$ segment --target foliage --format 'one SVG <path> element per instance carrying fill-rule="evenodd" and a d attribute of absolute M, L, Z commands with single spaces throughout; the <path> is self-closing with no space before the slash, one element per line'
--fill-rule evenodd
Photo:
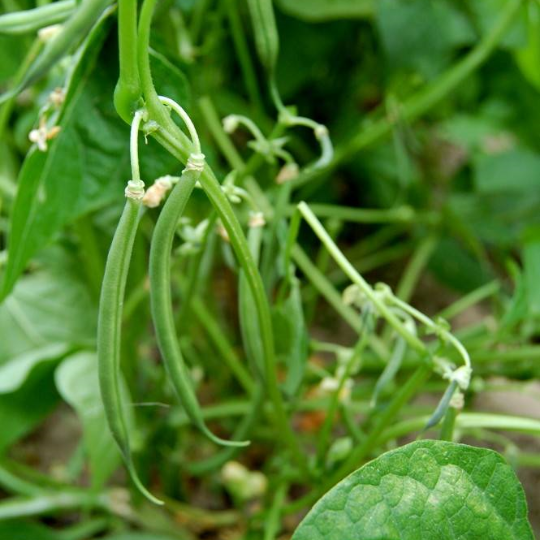
<path fill-rule="evenodd" d="M 223 0 L 134 1 L 58 0 L 49 4 L 5 0 L 0 21 L 0 418 L 0 538 L 150 540 L 317 538 L 532 538 L 524 495 L 529 499 L 533 527 L 538 525 L 539 501 L 518 482 L 539 466 L 540 423 L 531 411 L 487 406 L 485 396 L 501 391 L 529 395 L 536 405 L 540 327 L 539 114 L 536 104 L 540 87 L 539 2 L 531 0 L 378 0 Z"/>

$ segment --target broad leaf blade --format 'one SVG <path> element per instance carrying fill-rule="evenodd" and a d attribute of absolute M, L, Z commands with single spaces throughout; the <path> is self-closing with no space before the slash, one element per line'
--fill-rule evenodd
<path fill-rule="evenodd" d="M 96 354 L 83 352 L 66 359 L 56 370 L 55 377 L 58 390 L 65 401 L 74 408 L 83 426 L 84 444 L 89 460 L 92 477 L 92 487 L 101 488 L 120 463 L 120 455 L 109 431 L 106 420 L 101 398 L 98 379 Z"/>
<path fill-rule="evenodd" d="M 527 519 L 527 508 L 523 490 L 510 466 L 495 451 L 442 441 L 418 441 L 387 453 L 356 471 L 336 486 L 319 501 L 303 521 L 293 536 L 293 540 L 475 540 L 482 538 L 493 540 L 533 540 L 533 534 Z"/>

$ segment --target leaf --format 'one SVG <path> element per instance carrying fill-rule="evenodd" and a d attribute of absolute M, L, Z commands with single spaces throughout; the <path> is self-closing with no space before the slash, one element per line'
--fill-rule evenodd
<path fill-rule="evenodd" d="M 471 43 L 475 38 L 467 19 L 447 1 L 432 2 L 431 0 L 379 0 L 376 5 L 376 22 L 389 63 L 395 69 L 406 69 L 418 71 L 427 78 L 431 78 L 444 69 L 451 59 L 451 53 L 454 47 Z"/>
<path fill-rule="evenodd" d="M 58 540 L 58 536 L 56 532 L 42 525 L 21 521 L 9 520 L 11 521 L 0 522 L 0 538 L 12 540 Z"/>
<path fill-rule="evenodd" d="M 129 128 L 117 117 L 112 100 L 118 70 L 116 57 L 106 49 L 98 56 L 107 35 L 108 21 L 102 20 L 85 42 L 69 83 L 65 103 L 56 123 L 62 128 L 59 134 L 50 144 L 47 152 L 41 152 L 34 148 L 27 155 L 18 179 L 18 191 L 12 212 L 8 248 L 8 260 L 0 293 L 0 300 L 7 296 L 29 260 L 67 224 L 88 212 L 122 199 L 125 184 L 130 177 L 129 146 Z M 165 174 L 177 172 L 181 167 L 177 160 L 160 147 L 155 141 L 149 139 L 149 144 L 140 147 L 141 174 L 148 183 Z M 155 71 L 155 82 L 159 91 L 171 95 L 184 104 L 189 97 L 187 82 L 183 74 L 156 52 L 152 57 L 152 67 Z"/>
<path fill-rule="evenodd" d="M 44 373 L 40 370 L 35 370 L 27 379 L 24 385 L 14 392 L 8 394 L 0 395 L 0 424 L 2 428 L 0 432 L 0 454 L 15 442 L 29 433 L 50 414 L 58 402 L 58 395 L 53 384 L 51 370 Z"/>
<path fill-rule="evenodd" d="M 106 36 L 110 18 L 104 18 L 96 25 L 85 42 L 79 56 L 80 60 L 73 72 L 69 82 L 65 102 L 57 122 L 61 127 L 60 134 L 54 139 L 47 152 L 41 152 L 35 146 L 31 149 L 24 162 L 18 181 L 19 186 L 12 213 L 9 240 L 8 262 L 5 270 L 0 300 L 4 298 L 10 293 L 17 278 L 23 270 L 27 262 L 42 244 L 48 241 L 64 224 L 76 205 L 80 188 L 77 180 L 82 176 L 84 163 L 79 156 L 80 140 L 73 128 L 78 118 L 77 106 L 87 93 L 87 80 L 96 60 L 100 48 Z"/>
<path fill-rule="evenodd" d="M 536 3 L 532 2 L 527 4 L 527 39 L 526 46 L 514 52 L 514 54 L 517 64 L 525 78 L 540 91 L 540 6 Z"/>
<path fill-rule="evenodd" d="M 296 0 L 277 0 L 277 4 L 282 11 L 290 15 L 306 21 L 316 22 L 337 19 L 345 19 L 366 18 L 372 16 L 374 9 L 374 0 L 304 0 L 300 1 Z"/>
<path fill-rule="evenodd" d="M 120 463 L 120 455 L 108 428 L 102 403 L 99 386 L 97 367 L 97 359 L 94 353 L 83 352 L 72 356 L 62 362 L 55 372 L 56 386 L 63 399 L 74 408 L 83 426 L 84 447 L 89 458 L 90 468 L 92 476 L 92 487 L 101 488 Z"/>
<path fill-rule="evenodd" d="M 15 357 L 0 367 L 0 394 L 12 392 L 16 390 L 22 386 L 34 368 L 38 365 L 47 362 L 56 361 L 68 352 L 69 348 L 65 343 L 47 345 L 32 350 Z"/>
<path fill-rule="evenodd" d="M 531 227 L 524 233 L 523 258 L 524 280 L 525 281 L 526 295 L 530 314 L 536 317 L 540 315 L 540 289 L 538 286 L 538 282 L 540 274 L 540 227 Z"/>
<path fill-rule="evenodd" d="M 95 339 L 96 309 L 90 299 L 87 289 L 78 277 L 76 264 L 59 249 L 47 251 L 47 269 L 38 271 L 21 279 L 15 288 L 13 293 L 0 307 L 0 387 L 8 394 L 0 395 L 0 452 L 29 432 L 49 413 L 59 400 L 52 377 L 53 362 L 66 354 L 69 350 Z"/>
<path fill-rule="evenodd" d="M 481 33 L 484 35 L 488 34 L 496 23 L 501 11 L 507 6 L 507 0 L 482 0 L 482 2 L 472 2 L 470 5 L 470 11 L 474 14 L 476 21 Z M 515 18 L 508 30 L 500 42 L 500 46 L 505 48 L 514 49 L 524 47 L 527 41 L 526 12 L 524 7 L 520 11 L 519 16 Z"/>
<path fill-rule="evenodd" d="M 21 279 L 15 288 L 13 293 L 0 307 L 0 365 L 12 360 L 21 355 L 34 353 L 39 356 L 39 351 L 47 350 L 48 345 L 58 347 L 62 344 L 77 345 L 94 342 L 95 338 L 97 313 L 85 285 L 77 274 L 77 262 L 68 257 L 59 248 L 48 252 L 47 268 L 38 271 Z"/>
<path fill-rule="evenodd" d="M 533 192 L 540 189 L 540 155 L 527 149 L 516 149 L 497 154 L 486 154 L 478 156 L 474 162 L 474 176 L 476 189 L 480 192 L 485 193 L 503 192 L 507 193 L 520 192 Z"/>
<path fill-rule="evenodd" d="M 359 469 L 337 485 L 320 500 L 302 522 L 291 540 L 476 540 L 483 538 L 494 540 L 533 540 L 533 534 L 527 519 L 527 506 L 523 490 L 513 470 L 498 453 L 491 450 L 442 441 L 418 441 L 395 450 L 390 451 Z"/>

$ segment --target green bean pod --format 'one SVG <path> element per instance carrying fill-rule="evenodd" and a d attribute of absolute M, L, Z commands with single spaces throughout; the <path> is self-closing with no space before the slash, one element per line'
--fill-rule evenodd
<path fill-rule="evenodd" d="M 190 167 L 188 160 L 188 165 L 172 191 L 162 209 L 153 233 L 150 251 L 150 286 L 151 308 L 158 345 L 167 371 L 176 395 L 192 423 L 212 441 L 225 446 L 245 446 L 250 443 L 243 441 L 226 441 L 213 434 L 206 425 L 177 339 L 171 299 L 170 274 L 172 246 L 177 225 L 197 181 L 202 171 L 202 167 Z"/>
<path fill-rule="evenodd" d="M 259 323 L 256 313 L 256 308 L 245 273 L 241 270 L 239 281 L 238 295 L 240 328 L 242 339 L 248 360 L 252 369 L 260 379 L 265 380 L 265 375 L 264 356 Z M 256 264 L 258 264 L 263 231 L 262 227 L 250 227 L 247 237 L 249 247 Z"/>
<path fill-rule="evenodd" d="M 99 307 L 97 347 L 100 389 L 108 426 L 120 450 L 129 473 L 135 485 L 148 499 L 157 504 L 164 504 L 152 495 L 142 484 L 135 469 L 131 453 L 128 426 L 128 419 L 122 397 L 120 374 L 120 359 L 122 310 L 131 255 L 137 230 L 141 201 L 134 198 L 128 198 L 113 239 L 106 264 Z"/>
<path fill-rule="evenodd" d="M 277 62 L 279 51 L 279 35 L 277 29 L 273 7 L 272 0 L 249 0 L 247 1 L 253 28 L 256 48 L 260 60 L 263 65 L 269 74 L 273 75 Z"/>

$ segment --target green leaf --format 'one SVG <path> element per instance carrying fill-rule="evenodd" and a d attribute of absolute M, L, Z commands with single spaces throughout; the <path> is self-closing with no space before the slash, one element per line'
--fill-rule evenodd
<path fill-rule="evenodd" d="M 475 37 L 466 18 L 447 1 L 432 2 L 431 0 L 379 0 L 376 5 L 376 22 L 390 66 L 396 69 L 416 70 L 427 78 L 431 78 L 444 69 L 451 59 L 451 52 L 454 47 L 470 43 Z"/>
<path fill-rule="evenodd" d="M 43 374 L 43 370 L 34 370 L 27 379 L 24 385 L 17 390 L 8 394 L 0 395 L 0 424 L 2 428 L 0 432 L 0 453 L 2 453 L 12 444 L 29 433 L 47 417 L 58 403 L 58 396 L 53 383 L 51 369 Z M 37 396 L 40 401 L 35 401 Z"/>
<path fill-rule="evenodd" d="M 523 490 L 513 470 L 497 452 L 444 441 L 418 441 L 395 450 L 390 451 L 359 469 L 337 485 L 318 502 L 297 529 L 291 540 L 476 540 L 483 538 L 494 540 L 533 540 L 532 530 L 527 520 L 527 506 Z"/>
<path fill-rule="evenodd" d="M 336 19 L 347 19 L 364 18 L 372 16 L 374 8 L 374 0 L 304 0 L 300 1 L 296 0 L 277 0 L 277 4 L 281 10 L 290 15 L 303 20 L 314 22 Z"/>
<path fill-rule="evenodd" d="M 11 520 L 4 522 L 0 522 L 0 538 L 12 540 L 58 540 L 58 536 L 56 532 L 44 526 L 28 522 Z"/>
<path fill-rule="evenodd" d="M 540 155 L 529 150 L 523 149 L 517 149 L 497 154 L 486 154 L 478 156 L 474 163 L 475 188 L 483 193 L 506 192 L 533 192 L 540 189 Z"/>
<path fill-rule="evenodd" d="M 94 353 L 83 352 L 67 358 L 57 369 L 55 374 L 56 386 L 63 399 L 74 408 L 83 426 L 84 447 L 89 458 L 90 468 L 92 476 L 92 487 L 101 488 L 120 463 L 120 455 L 110 433 L 106 420 L 100 393 L 97 368 L 97 359 Z"/>
<path fill-rule="evenodd" d="M 526 291 L 526 295 L 530 314 L 537 317 L 540 315 L 540 289 L 538 285 L 540 274 L 540 227 L 531 227 L 525 232 L 523 246 L 523 258 L 524 278 Z"/>
<path fill-rule="evenodd" d="M 517 64 L 525 78 L 540 91 L 540 7 L 537 3 L 531 2 L 527 6 L 527 41 L 526 46 L 518 50 L 514 53 Z"/>
<path fill-rule="evenodd" d="M 85 42 L 69 83 L 66 99 L 57 123 L 62 128 L 45 153 L 33 148 L 27 155 L 18 179 L 18 190 L 11 217 L 8 251 L 8 260 L 0 293 L 0 300 L 10 293 L 14 284 L 30 259 L 66 225 L 84 214 L 123 199 L 124 185 L 130 177 L 129 148 L 129 128 L 117 116 L 112 101 L 118 70 L 116 57 L 105 48 L 102 54 L 98 55 L 108 32 L 108 20 L 102 20 Z M 153 52 L 152 65 L 156 86 L 161 93 L 172 96 L 184 105 L 189 97 L 188 86 L 184 75 L 159 54 Z M 148 145 L 141 145 L 140 156 L 142 177 L 149 183 L 159 176 L 179 171 L 181 164 L 151 139 Z"/>
<path fill-rule="evenodd" d="M 15 357 L 1 366 L 0 367 L 0 394 L 12 392 L 16 390 L 22 386 L 34 368 L 42 363 L 56 361 L 68 352 L 69 348 L 66 344 L 59 343 L 46 345 L 32 350 Z"/>
<path fill-rule="evenodd" d="M 81 154 L 88 142 L 81 140 L 77 128 L 77 122 L 82 120 L 82 127 L 87 127 L 79 115 L 84 111 L 96 114 L 92 102 L 92 95 L 88 90 L 88 78 L 94 66 L 100 48 L 106 36 L 110 18 L 104 18 L 94 28 L 86 40 L 80 52 L 79 59 L 70 79 L 64 104 L 56 124 L 61 127 L 60 134 L 54 139 L 47 152 L 41 152 L 35 146 L 31 149 L 24 162 L 18 181 L 18 191 L 11 217 L 8 259 L 0 294 L 0 300 L 10 293 L 16 280 L 32 255 L 62 227 L 73 212 L 79 198 L 80 180 L 86 167 L 90 168 L 94 163 L 99 167 L 101 163 L 84 159 Z M 82 108 L 78 107 L 85 98 L 87 99 Z M 100 136 L 106 137 L 105 130 Z"/>
<path fill-rule="evenodd" d="M 92 343 L 95 339 L 97 313 L 85 285 L 77 274 L 78 269 L 75 261 L 67 257 L 59 250 L 48 250 L 50 256 L 47 260 L 47 268 L 40 270 L 21 279 L 15 288 L 13 294 L 0 305 L 0 365 L 26 354 L 44 358 L 50 353 L 48 346 L 59 347 L 63 344 L 72 346 L 87 343 Z"/>

